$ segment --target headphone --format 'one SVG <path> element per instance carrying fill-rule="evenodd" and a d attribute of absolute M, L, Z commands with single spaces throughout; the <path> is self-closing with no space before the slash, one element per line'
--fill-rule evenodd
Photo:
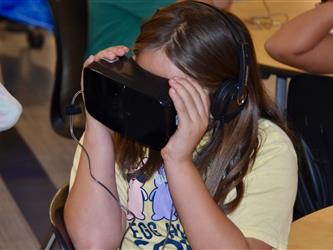
<path fill-rule="evenodd" d="M 240 67 L 238 79 L 233 78 L 229 78 L 224 80 L 220 83 L 218 88 L 213 95 L 211 106 L 211 113 L 215 120 L 219 120 L 222 124 L 231 120 L 237 115 L 241 112 L 246 103 L 248 95 L 247 90 L 247 86 L 249 70 L 249 63 L 250 49 L 249 44 L 242 33 L 240 33 L 234 23 L 234 22 L 228 14 L 213 6 L 203 2 L 193 1 L 201 5 L 203 5 L 217 12 L 229 30 L 233 38 L 240 47 L 239 62 Z"/>

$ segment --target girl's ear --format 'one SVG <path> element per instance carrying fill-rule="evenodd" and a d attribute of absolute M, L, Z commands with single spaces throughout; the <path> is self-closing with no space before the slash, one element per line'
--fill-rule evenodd
<path fill-rule="evenodd" d="M 132 57 L 135 62 L 136 60 L 136 55 L 133 55 Z"/>

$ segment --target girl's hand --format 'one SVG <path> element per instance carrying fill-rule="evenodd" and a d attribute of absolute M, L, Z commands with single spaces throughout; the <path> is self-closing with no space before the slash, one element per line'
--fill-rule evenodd
<path fill-rule="evenodd" d="M 100 60 L 103 58 L 105 58 L 109 60 L 112 60 L 117 57 L 123 56 L 130 50 L 125 46 L 115 46 L 103 50 L 99 52 L 94 56 L 94 55 L 89 56 L 85 62 L 84 63 L 83 68 L 84 68 L 91 64 L 92 62 Z M 104 126 L 98 122 L 87 112 L 86 113 L 86 120 L 87 128 L 93 127 L 94 130 L 98 128 L 104 128 Z M 84 90 L 83 83 L 83 72 L 82 70 L 81 79 L 81 90 Z"/>
<path fill-rule="evenodd" d="M 119 56 L 124 56 L 129 50 L 126 46 L 118 45 L 120 46 L 116 46 L 105 49 L 99 52 L 95 55 L 90 55 L 86 60 L 84 63 L 83 68 L 84 68 L 91 64 L 92 62 L 100 60 L 103 58 L 105 58 L 109 60 L 113 60 L 115 58 Z M 81 75 L 81 88 L 83 91 L 83 75 Z"/>
<path fill-rule="evenodd" d="M 210 111 L 209 106 L 210 106 L 208 94 L 206 92 L 196 81 L 188 77 L 175 77 L 169 80 L 170 87 L 169 94 L 175 106 L 179 120 L 178 127 L 176 131 L 169 140 L 166 146 L 161 150 L 161 154 L 166 165 L 176 165 L 185 161 L 192 162 L 192 158 L 193 152 L 203 136 L 207 129 Z"/>

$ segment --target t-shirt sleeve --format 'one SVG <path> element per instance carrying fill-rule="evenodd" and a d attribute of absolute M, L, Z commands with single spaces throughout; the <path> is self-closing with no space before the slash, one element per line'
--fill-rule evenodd
<path fill-rule="evenodd" d="M 295 200 L 297 188 L 297 157 L 292 143 L 284 132 L 274 124 L 269 124 L 261 134 L 261 145 L 252 169 L 246 177 L 244 182 L 245 186 L 245 191 L 244 196 L 240 204 L 235 211 L 228 216 L 238 227 L 247 238 L 254 238 L 262 241 L 270 245 L 275 249 L 287 249 L 288 239 L 293 212 L 293 207 Z M 233 194 L 226 198 L 232 198 Z"/>
<path fill-rule="evenodd" d="M 81 152 L 81 147 L 78 145 L 76 148 L 75 154 L 74 155 L 73 162 L 70 175 L 69 185 L 69 189 L 73 188 L 72 187 L 76 176 L 77 170 L 79 163 Z M 80 141 L 81 145 L 83 143 L 84 135 L 82 135 L 81 139 L 80 137 Z"/>

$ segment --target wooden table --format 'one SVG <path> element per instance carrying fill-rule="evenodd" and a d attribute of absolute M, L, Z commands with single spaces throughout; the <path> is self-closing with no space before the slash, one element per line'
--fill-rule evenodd
<path fill-rule="evenodd" d="M 297 220 L 292 223 L 290 235 L 289 240 L 288 249 L 333 249 L 333 206 L 332 206 L 322 209 L 308 215 Z"/>
<path fill-rule="evenodd" d="M 302 71 L 293 67 L 281 63 L 270 57 L 264 49 L 264 44 L 269 37 L 278 30 L 280 26 L 276 25 L 266 28 L 261 28 L 251 22 L 254 17 L 267 16 L 267 11 L 262 0 L 246 0 L 242 1 L 235 1 L 231 7 L 230 11 L 242 19 L 246 24 L 252 36 L 257 56 L 258 61 L 261 66 L 264 73 L 273 74 L 277 75 L 276 88 L 276 102 L 281 111 L 285 111 L 286 100 L 287 78 Z M 316 3 L 321 2 L 318 0 L 266 0 L 267 5 L 272 15 L 277 13 L 286 14 L 290 19 L 314 7 Z M 283 21 L 283 15 L 273 16 L 273 20 Z"/>

